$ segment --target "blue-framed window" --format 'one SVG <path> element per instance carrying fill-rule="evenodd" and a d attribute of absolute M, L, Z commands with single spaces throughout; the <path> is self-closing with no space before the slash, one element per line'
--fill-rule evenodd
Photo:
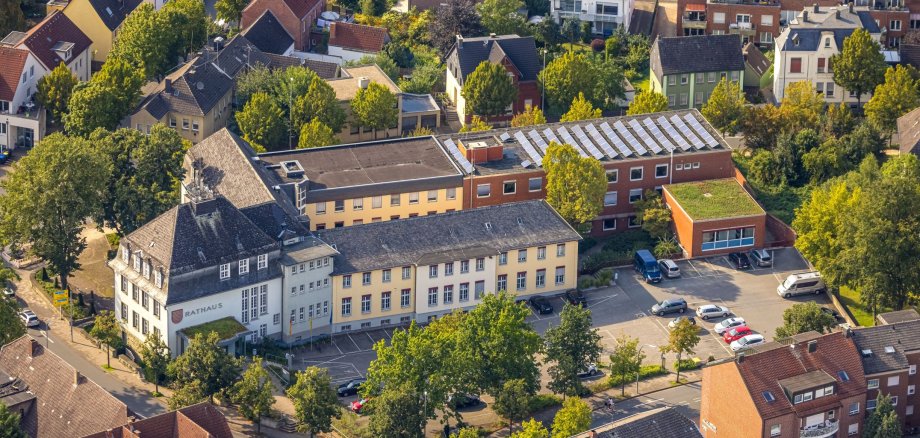
<path fill-rule="evenodd" d="M 724 230 L 708 231 L 703 233 L 702 251 L 742 247 L 749 246 L 753 246 L 755 241 L 754 236 L 754 227 L 744 227 Z"/>

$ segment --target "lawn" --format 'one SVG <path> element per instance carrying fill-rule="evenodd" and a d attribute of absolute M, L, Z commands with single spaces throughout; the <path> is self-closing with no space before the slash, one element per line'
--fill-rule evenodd
<path fill-rule="evenodd" d="M 633 87 L 637 94 L 641 91 L 645 91 L 649 90 L 650 82 L 650 75 L 648 70 L 641 72 L 641 76 L 630 81 Z"/>
<path fill-rule="evenodd" d="M 238 334 L 248 330 L 233 317 L 228 317 L 183 329 L 182 332 L 191 339 L 200 332 L 206 336 L 210 332 L 216 332 L 220 340 L 224 340 L 229 339 Z"/>
<path fill-rule="evenodd" d="M 665 185 L 665 190 L 673 196 L 682 209 L 694 220 L 700 220 L 750 216 L 764 213 L 764 211 L 744 189 L 733 179 L 714 180 Z"/>

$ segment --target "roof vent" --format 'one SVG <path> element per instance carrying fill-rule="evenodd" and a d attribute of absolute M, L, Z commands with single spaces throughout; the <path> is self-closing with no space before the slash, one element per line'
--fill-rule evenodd
<path fill-rule="evenodd" d="M 523 220 L 522 218 L 518 217 L 517 220 L 518 225 L 522 226 L 524 225 Z"/>
<path fill-rule="evenodd" d="M 886 353 L 890 354 L 894 354 L 896 350 L 895 349 L 893 346 L 886 346 L 884 350 L 885 350 Z"/>
<path fill-rule="evenodd" d="M 871 349 L 864 349 L 860 351 L 863 358 L 867 358 L 872 357 L 872 353 L 873 354 Z"/>
<path fill-rule="evenodd" d="M 812 353 L 816 352 L 817 348 L 817 340 L 813 340 L 808 342 L 807 347 L 807 352 Z"/>
<path fill-rule="evenodd" d="M 491 230 L 492 228 L 492 226 L 490 222 L 485 222 L 484 225 L 487 230 Z"/>
<path fill-rule="evenodd" d="M 360 77 L 357 79 L 358 87 L 361 89 L 367 89 L 369 85 L 370 81 L 367 77 Z"/>
<path fill-rule="evenodd" d="M 794 45 L 797 46 L 799 45 L 800 39 L 799 40 L 799 36 L 796 32 L 796 34 L 793 34 L 791 38 Z M 807 18 L 807 11 L 806 13 L 806 20 Z"/>
<path fill-rule="evenodd" d="M 296 178 L 302 178 L 304 175 L 304 170 L 299 161 L 294 160 L 290 160 L 281 162 L 281 167 L 284 173 L 285 177 L 293 179 Z"/>
<path fill-rule="evenodd" d="M 204 90 L 205 87 L 203 82 L 200 81 L 196 83 L 196 87 L 199 91 Z"/>

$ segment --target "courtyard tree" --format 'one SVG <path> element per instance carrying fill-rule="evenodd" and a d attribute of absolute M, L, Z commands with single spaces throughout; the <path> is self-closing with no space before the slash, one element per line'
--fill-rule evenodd
<path fill-rule="evenodd" d="M 219 0 L 213 5 L 217 14 L 217 18 L 225 20 L 225 21 L 240 24 L 243 9 L 248 5 L 249 0 Z"/>
<path fill-rule="evenodd" d="M 817 92 L 813 83 L 809 81 L 798 81 L 787 85 L 780 107 L 780 112 L 782 119 L 782 126 L 786 132 L 795 133 L 803 129 L 819 126 L 825 103 L 823 94 Z"/>
<path fill-rule="evenodd" d="M 896 418 L 897 414 L 893 405 L 891 396 L 878 391 L 876 399 L 876 408 L 870 412 L 865 422 L 865 429 L 863 433 L 863 437 L 868 438 L 888 438 L 888 435 L 883 435 L 879 432 L 884 432 L 887 426 L 882 427 L 887 417 L 893 414 Z"/>
<path fill-rule="evenodd" d="M 509 430 L 512 434 L 515 421 L 522 420 L 523 416 L 528 412 L 530 401 L 534 395 L 526 381 L 522 379 L 512 379 L 505 382 L 501 391 L 495 395 L 495 401 L 492 406 L 496 413 L 508 420 Z"/>
<path fill-rule="evenodd" d="M 666 111 L 668 107 L 668 102 L 667 97 L 660 93 L 649 90 L 645 90 L 637 93 L 634 99 L 630 104 L 627 111 L 627 115 L 639 115 Z"/>
<path fill-rule="evenodd" d="M 912 66 L 897 66 L 888 68 L 885 74 L 885 81 L 876 87 L 872 96 L 865 106 L 865 113 L 868 119 L 872 123 L 884 134 L 890 138 L 897 129 L 897 119 L 920 105 L 920 93 L 916 79 L 917 71 Z"/>
<path fill-rule="evenodd" d="M 384 388 L 380 395 L 372 400 L 373 408 L 370 424 L 370 429 L 374 436 L 385 437 L 410 438 L 424 438 L 425 434 L 424 430 L 429 416 L 424 414 L 427 394 L 419 393 L 410 385 L 401 385 L 396 387 Z"/>
<path fill-rule="evenodd" d="M 835 82 L 845 89 L 856 94 L 857 100 L 857 106 L 859 106 L 862 95 L 875 89 L 876 86 L 883 82 L 887 66 L 880 46 L 864 28 L 856 28 L 852 34 L 844 39 L 843 47 L 840 53 L 830 58 L 830 63 L 833 67 L 833 77 Z"/>
<path fill-rule="evenodd" d="M 831 331 L 836 324 L 836 320 L 831 314 L 824 312 L 820 306 L 814 302 L 810 301 L 808 302 L 795 304 L 783 311 L 783 325 L 776 329 L 776 338 L 784 338 L 810 331 L 815 331 L 819 333 L 826 333 Z"/>
<path fill-rule="evenodd" d="M 561 118 L 560 122 L 569 122 L 594 119 L 601 117 L 601 110 L 592 106 L 592 104 L 585 99 L 584 93 L 579 92 L 577 97 L 572 102 L 568 110 Z"/>
<path fill-rule="evenodd" d="M 597 78 L 594 74 L 594 69 L 591 61 L 583 54 L 570 51 L 551 61 L 539 74 L 539 80 L 545 92 L 547 103 L 559 113 L 566 111 L 569 105 L 578 97 L 579 93 L 584 93 L 590 101 L 594 97 L 590 94 L 594 88 Z M 568 23 L 573 20 L 567 20 L 563 23 Z"/>
<path fill-rule="evenodd" d="M 261 357 L 255 356 L 249 366 L 243 374 L 242 379 L 236 382 L 233 387 L 233 401 L 243 417 L 256 423 L 258 432 L 261 428 L 261 418 L 270 414 L 272 406 L 275 402 L 272 391 L 272 381 L 262 362 Z"/>
<path fill-rule="evenodd" d="M 48 74 L 40 78 L 37 85 L 37 99 L 40 104 L 50 111 L 54 120 L 59 122 L 63 120 L 63 116 L 68 112 L 67 107 L 70 98 L 74 88 L 79 81 L 70 69 L 62 62 Z"/>
<path fill-rule="evenodd" d="M 590 364 L 596 363 L 601 353 L 600 336 L 597 329 L 592 327 L 592 319 L 590 310 L 580 305 L 565 305 L 560 315 L 559 325 L 551 327 L 547 330 L 544 337 L 546 360 L 556 363 L 550 367 L 560 368 L 555 374 L 560 377 L 561 382 L 567 383 L 552 385 L 559 388 L 562 393 L 576 396 L 580 391 L 581 385 L 577 375 L 581 370 L 586 370 Z M 573 382 L 575 387 L 567 387 L 569 382 Z"/>
<path fill-rule="evenodd" d="M 487 131 L 493 129 L 492 125 L 487 122 L 477 115 L 473 115 L 469 123 L 467 123 L 461 128 L 460 132 L 468 132 Z"/>
<path fill-rule="evenodd" d="M 159 384 L 166 372 L 171 359 L 169 348 L 159 335 L 152 334 L 148 334 L 142 346 L 140 352 L 143 362 L 146 381 L 152 381 L 155 385 L 155 393 L 159 395 Z"/>
<path fill-rule="evenodd" d="M 544 114 L 540 108 L 530 105 L 525 108 L 525 111 L 514 116 L 511 121 L 511 127 L 522 127 L 546 124 L 546 119 Z"/>
<path fill-rule="evenodd" d="M 309 86 L 304 94 L 297 95 L 292 108 L 290 109 L 295 129 L 300 130 L 303 125 L 312 121 L 317 120 L 330 128 L 333 133 L 340 132 L 345 123 L 346 115 L 337 98 L 335 92 L 328 83 L 315 74 L 311 74 Z"/>
<path fill-rule="evenodd" d="M 111 368 L 110 362 L 111 350 L 116 347 L 121 343 L 121 328 L 115 316 L 114 312 L 104 310 L 97 315 L 94 321 L 90 334 L 106 347 L 107 359 L 107 367 Z"/>
<path fill-rule="evenodd" d="M 666 239 L 670 233 L 671 216 L 671 212 L 665 205 L 662 197 L 654 190 L 646 190 L 641 200 L 635 203 L 637 212 L 642 224 L 642 229 L 648 232 L 651 237 L 660 240 Z"/>
<path fill-rule="evenodd" d="M 302 149 L 318 147 L 338 144 L 340 142 L 332 130 L 318 119 L 314 119 L 309 122 L 301 126 L 297 149 Z"/>
<path fill-rule="evenodd" d="M 579 398 L 573 397 L 564 401 L 562 407 L 556 414 L 553 420 L 552 429 L 552 436 L 566 437 L 570 437 L 585 431 L 590 427 L 591 421 L 591 408 L 587 403 Z"/>
<path fill-rule="evenodd" d="M 356 120 L 362 127 L 374 129 L 374 137 L 376 140 L 378 130 L 385 130 L 397 124 L 398 116 L 397 99 L 396 95 L 383 85 L 377 83 L 371 82 L 367 88 L 359 90 L 351 103 L 352 112 Z"/>
<path fill-rule="evenodd" d="M 311 438 L 316 432 L 324 433 L 332 431 L 332 418 L 341 418 L 341 410 L 337 396 L 331 385 L 331 379 L 326 368 L 311 366 L 297 373 L 295 383 L 285 392 L 294 405 L 296 418 L 300 423 L 299 428 L 301 432 L 309 431 Z"/>
<path fill-rule="evenodd" d="M 680 365 L 682 356 L 686 354 L 693 354 L 696 346 L 700 340 L 698 333 L 699 328 L 687 319 L 681 319 L 669 333 L 669 338 L 668 343 L 660 348 L 661 352 L 666 353 L 670 352 L 676 354 L 675 370 L 677 371 L 675 382 L 680 382 Z"/>
<path fill-rule="evenodd" d="M 447 51 L 455 44 L 457 35 L 470 37 L 481 35 L 483 31 L 481 18 L 476 8 L 478 2 L 474 0 L 447 0 L 435 10 L 434 17 L 429 23 L 428 33 L 431 38 L 432 45 L 441 53 L 446 55 Z"/>
<path fill-rule="evenodd" d="M 702 115 L 717 129 L 725 136 L 727 134 L 734 134 L 738 131 L 744 112 L 746 102 L 742 91 L 739 84 L 734 81 L 729 81 L 727 77 L 723 77 L 713 90 L 708 100 L 703 106 L 701 110 Z"/>
<path fill-rule="evenodd" d="M 549 432 L 541 422 L 531 418 L 530 420 L 523 422 L 521 430 L 511 435 L 512 438 L 549 438 Z"/>
<path fill-rule="evenodd" d="M 267 93 L 255 93 L 241 111 L 236 113 L 236 120 L 244 139 L 250 143 L 256 151 L 280 150 L 285 147 L 284 136 L 286 130 L 283 111 Z"/>
<path fill-rule="evenodd" d="M 165 32 L 158 30 L 168 28 L 164 14 L 155 10 L 153 4 L 143 3 L 136 8 L 125 18 L 120 27 L 106 62 L 116 59 L 126 62 L 136 69 L 141 69 L 145 78 L 152 78 L 166 71 L 170 62 L 169 52 L 175 39 L 175 34 L 171 32 Z"/>
<path fill-rule="evenodd" d="M 62 288 L 67 289 L 69 275 L 80 268 L 78 258 L 86 246 L 86 240 L 81 235 L 88 218 L 96 214 L 102 199 L 107 172 L 103 158 L 86 139 L 64 136 L 57 133 L 44 138 L 26 155 L 15 163 L 9 175 L 0 185 L 4 191 L 0 198 L 0 236 L 5 244 L 31 245 L 31 251 L 38 257 L 46 262 L 49 270 L 59 275 Z"/>
<path fill-rule="evenodd" d="M 232 356 L 227 350 L 219 345 L 220 338 L 217 332 L 212 331 L 206 334 L 200 332 L 195 334 L 184 353 L 178 356 L 168 367 L 168 372 L 177 387 L 182 388 L 189 385 L 200 390 L 199 399 L 206 398 L 212 402 L 215 394 L 222 393 L 231 387 L 241 372 L 242 364 L 241 360 Z"/>
<path fill-rule="evenodd" d="M 581 157 L 571 145 L 551 142 L 544 157 L 542 164 L 546 172 L 547 183 L 546 187 L 547 193 L 546 200 L 552 206 L 570 223 L 577 226 L 584 224 L 595 218 L 603 210 L 603 198 L 607 188 L 607 182 L 605 170 L 597 160 L 589 157 Z"/>
<path fill-rule="evenodd" d="M 29 436 L 21 429 L 20 422 L 20 415 L 16 412 L 9 410 L 6 404 L 0 401 L 0 438 L 28 438 Z"/>
<path fill-rule="evenodd" d="M 609 356 L 610 364 L 610 380 L 614 380 L 614 376 L 620 379 L 621 385 L 621 395 L 625 395 L 625 387 L 629 377 L 640 372 L 642 361 L 644 357 L 639 347 L 639 339 L 630 337 L 626 334 L 622 334 L 616 337 L 613 350 Z"/>
<path fill-rule="evenodd" d="M 506 69 L 502 64 L 483 61 L 466 78 L 462 92 L 466 105 L 465 112 L 472 114 L 484 116 L 495 116 L 505 114 L 509 106 L 517 99 L 518 89 L 513 82 Z"/>

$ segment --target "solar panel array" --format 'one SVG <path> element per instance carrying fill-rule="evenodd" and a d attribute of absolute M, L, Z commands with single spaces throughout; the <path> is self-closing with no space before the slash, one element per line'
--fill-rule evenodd
<path fill-rule="evenodd" d="M 542 129 L 518 130 L 510 130 L 501 134 L 499 138 L 504 142 L 518 143 L 526 156 L 520 156 L 522 167 L 541 164 L 550 142 L 571 144 L 582 157 L 592 157 L 598 160 L 657 155 L 662 153 L 685 152 L 707 148 L 719 147 L 720 143 L 690 111 L 683 114 L 653 115 L 616 119 L 607 121 L 549 126 Z M 462 154 L 454 141 L 448 139 L 443 142 L 450 152 L 467 173 L 473 172 L 473 166 Z"/>

